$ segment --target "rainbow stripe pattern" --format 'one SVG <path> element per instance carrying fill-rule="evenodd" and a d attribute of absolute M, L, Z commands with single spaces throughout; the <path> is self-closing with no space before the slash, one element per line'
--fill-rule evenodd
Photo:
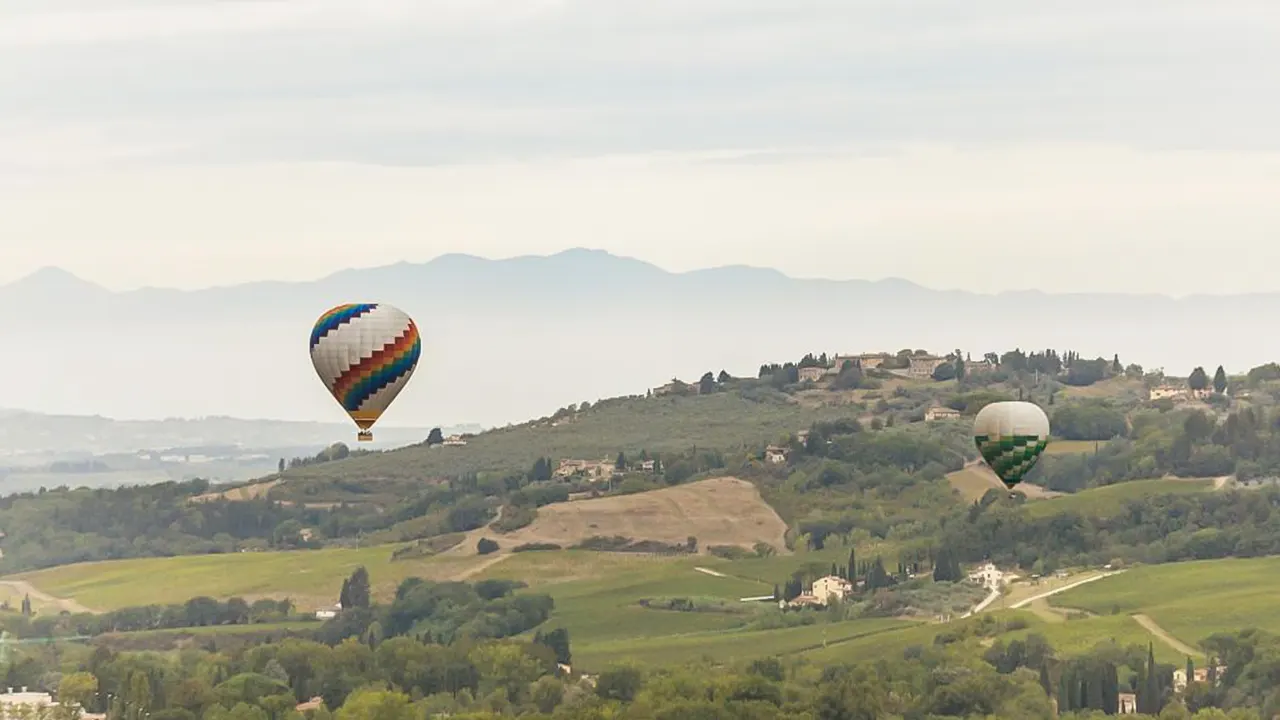
<path fill-rule="evenodd" d="M 368 431 L 409 381 L 421 354 L 421 339 L 417 326 L 410 317 L 398 309 L 384 304 L 363 303 L 339 305 L 322 314 L 313 327 L 310 340 L 311 357 L 317 373 L 326 387 L 359 428 Z"/>

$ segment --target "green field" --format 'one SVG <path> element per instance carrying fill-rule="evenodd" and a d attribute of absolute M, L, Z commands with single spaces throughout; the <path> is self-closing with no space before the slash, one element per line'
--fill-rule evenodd
<path fill-rule="evenodd" d="M 634 640 L 596 643 L 574 643 L 575 664 L 589 670 L 601 668 L 611 663 L 626 660 L 655 665 L 680 663 L 705 658 L 718 662 L 734 662 L 769 656 L 784 656 L 822 648 L 825 643 L 829 649 L 859 639 L 873 641 L 877 638 L 892 636 L 897 629 L 916 627 L 916 623 L 888 618 L 873 618 L 832 623 L 822 622 L 811 625 L 771 630 L 730 630 L 663 637 L 638 638 Z"/>
<path fill-rule="evenodd" d="M 847 407 L 807 407 L 780 393 L 768 394 L 765 401 L 746 400 L 733 390 L 705 396 L 621 399 L 559 421 L 557 426 L 545 421 L 489 431 L 469 439 L 466 447 L 414 446 L 399 451 L 304 467 L 285 473 L 286 479 L 371 477 L 394 480 L 455 475 L 470 471 L 507 471 L 529 467 L 537 457 L 597 459 L 615 456 L 621 450 L 631 455 L 643 449 L 652 452 L 686 451 L 693 446 L 720 448 L 760 444 L 770 438 L 803 429 L 816 421 L 849 416 L 857 412 Z"/>
<path fill-rule="evenodd" d="M 1106 444 L 1105 441 L 1099 442 L 1084 440 L 1074 440 L 1052 439 L 1043 452 L 1048 455 L 1086 453 L 1093 453 L 1098 448 Z"/>
<path fill-rule="evenodd" d="M 376 546 L 371 548 L 248 553 L 132 559 L 78 564 L 19 574 L 4 579 L 26 580 L 39 589 L 56 597 L 69 598 L 97 611 L 152 604 L 182 603 L 194 596 L 261 598 L 266 597 L 290 597 L 302 609 L 326 607 L 336 602 L 342 580 L 361 564 L 369 570 L 376 595 L 389 596 L 401 580 L 412 575 L 443 580 L 475 563 L 475 558 L 436 558 L 390 562 L 390 556 L 396 546 Z"/>
<path fill-rule="evenodd" d="M 1007 642 L 1035 633 L 1044 636 L 1060 657 L 1086 652 L 1100 643 L 1113 642 L 1122 646 L 1134 644 L 1144 647 L 1151 643 L 1158 661 L 1179 664 L 1185 660 L 1185 656 L 1156 639 L 1129 616 L 1106 616 L 1049 624 L 1026 610 L 1011 610 L 993 613 L 998 618 L 1017 618 L 1027 624 L 1025 628 L 999 633 L 995 638 Z M 915 624 L 885 632 L 852 639 L 805 652 L 803 657 L 820 664 L 861 661 L 871 656 L 899 655 L 910 646 L 930 647 L 939 633 L 954 631 L 977 620 L 969 619 L 945 623 Z"/>
<path fill-rule="evenodd" d="M 1101 615 L 1142 613 L 1150 617 L 1163 629 L 1185 644 L 1195 647 L 1200 640 L 1215 632 L 1225 632 L 1254 627 L 1280 632 L 1280 569 L 1280 556 L 1248 559 L 1226 559 L 1177 563 L 1139 567 L 1062 593 L 1051 598 L 1053 606 L 1084 609 Z"/>
<path fill-rule="evenodd" d="M 1162 494 L 1195 494 L 1213 490 L 1213 479 L 1184 480 L 1162 479 L 1130 481 L 1086 490 L 1076 493 L 1037 501 L 1026 505 L 1026 512 L 1033 517 L 1045 517 L 1059 513 L 1073 511 L 1095 517 L 1106 517 L 1123 511 L 1126 500 Z"/>

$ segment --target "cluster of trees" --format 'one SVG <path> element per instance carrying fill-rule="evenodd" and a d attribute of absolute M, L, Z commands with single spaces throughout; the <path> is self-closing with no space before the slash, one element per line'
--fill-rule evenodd
<path fill-rule="evenodd" d="M 995 491 L 961 514 L 944 519 L 933 542 L 949 548 L 967 563 L 989 557 L 998 564 L 1015 564 L 1039 574 L 1072 565 L 1100 565 L 1117 559 L 1150 563 L 1280 554 L 1280 537 L 1274 530 L 1280 523 L 1280 487 L 1255 490 L 1227 491 L 1192 495 L 1171 493 L 1125 500 L 1116 511 L 1100 516 L 1071 510 L 1048 516 L 1031 516 L 1021 510 L 1021 500 L 1009 499 L 1007 493 Z"/>
<path fill-rule="evenodd" d="M 44 492 L 16 494 L 0 498 L 0 525 L 6 533 L 4 552 L 0 566 L 6 572 L 93 560 L 235 551 L 245 540 L 258 539 L 262 547 L 272 546 L 276 529 L 287 521 L 310 526 L 320 526 L 333 511 L 284 506 L 264 500 L 237 502 L 221 500 L 193 503 L 192 498 L 208 491 L 210 483 L 201 480 L 112 489 L 62 488 Z"/>
<path fill-rule="evenodd" d="M 60 702 L 107 714 L 110 720 L 302 720 L 296 705 L 318 697 L 321 706 L 305 711 L 310 720 L 412 720 L 447 715 L 479 720 L 516 716 L 537 720 L 603 720 L 610 718 L 781 720 L 800 716 L 822 720 L 868 720 L 891 717 L 952 719 L 1038 720 L 1104 717 L 1116 712 L 1119 693 L 1135 693 L 1139 704 L 1137 719 L 1259 720 L 1275 713 L 1280 697 L 1272 679 L 1280 666 L 1280 640 L 1258 630 L 1211 636 L 1203 644 L 1219 656 L 1227 671 L 1207 683 L 1191 683 L 1182 694 L 1172 690 L 1172 666 L 1156 663 L 1151 649 L 1105 643 L 1082 655 L 1061 656 L 1036 633 L 1007 643 L 996 637 L 1016 628 L 985 615 L 938 633 L 933 642 L 840 663 L 769 657 L 733 664 L 647 667 L 621 662 L 602 668 L 592 683 L 566 673 L 558 664 L 570 662 L 567 632 L 537 632 L 530 640 L 462 638 L 452 642 L 411 634 L 368 642 L 352 637 L 332 644 L 294 638 L 214 652 L 196 647 L 173 653 L 114 652 L 104 647 L 25 648 L 6 668 L 8 682 L 56 692 Z M 76 712 L 54 713 L 45 716 L 73 718 Z"/>
<path fill-rule="evenodd" d="M 131 632 L 196 627 L 274 623 L 298 619 L 291 600 L 258 599 L 252 603 L 237 597 L 222 601 L 209 597 L 195 597 L 181 604 L 129 607 L 101 614 L 81 613 L 70 615 L 39 615 L 32 617 L 25 599 L 23 616 L 5 619 L 5 629 L 19 638 L 55 637 L 62 635 L 90 636 L 113 632 Z"/>
<path fill-rule="evenodd" d="M 1198 410 L 1159 411 L 1147 410 L 1134 413 L 1130 420 L 1132 428 L 1092 453 L 1061 455 L 1044 457 L 1028 479 L 1053 490 L 1072 492 L 1089 487 L 1170 474 L 1186 477 L 1212 477 L 1235 474 L 1243 480 L 1280 474 L 1280 412 L 1262 407 L 1247 407 L 1230 413 L 1220 422 L 1213 414 Z M 1064 407 L 1053 415 L 1054 430 L 1074 439 L 1103 439 L 1103 435 L 1118 429 L 1124 417 L 1102 403 L 1083 403 Z"/>
<path fill-rule="evenodd" d="M 353 451 L 345 443 L 337 442 L 320 451 L 316 455 L 308 457 L 294 457 L 287 462 L 281 457 L 278 467 L 278 472 L 284 472 L 286 468 L 291 469 L 309 466 L 371 454 L 375 451 L 360 449 Z"/>
<path fill-rule="evenodd" d="M 408 635 L 448 643 L 460 638 L 481 639 L 510 637 L 534 628 L 546 621 L 555 605 L 549 595 L 530 593 L 514 594 L 515 590 L 525 586 L 522 582 L 502 580 L 484 580 L 473 585 L 460 582 L 432 582 L 417 578 L 408 578 L 399 585 L 393 601 L 385 606 L 373 603 L 369 593 L 369 578 L 366 570 L 361 566 L 344 582 L 341 602 L 342 610 L 317 631 L 319 638 L 332 644 L 354 636 L 374 646 L 384 638 Z"/>

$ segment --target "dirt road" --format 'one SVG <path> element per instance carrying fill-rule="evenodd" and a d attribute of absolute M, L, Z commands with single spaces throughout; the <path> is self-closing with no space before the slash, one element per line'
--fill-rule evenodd
<path fill-rule="evenodd" d="M 1168 646 L 1183 654 L 1197 658 L 1203 654 L 1199 651 L 1173 637 L 1157 624 L 1150 617 L 1143 614 L 1135 614 L 1130 616 L 1150 633 Z"/>
<path fill-rule="evenodd" d="M 33 599 L 56 607 L 61 611 L 66 611 L 74 614 L 79 613 L 94 613 L 95 611 L 84 606 L 72 599 L 58 598 L 41 591 L 25 581 L 0 581 L 0 586 L 4 586 L 13 590 L 18 594 L 28 595 Z"/>
<path fill-rule="evenodd" d="M 487 569 L 511 557 L 511 553 L 505 553 L 501 554 L 494 554 L 461 571 L 453 576 L 452 581 L 459 582 L 465 581 L 481 573 Z"/>
<path fill-rule="evenodd" d="M 1085 584 L 1124 572 L 1123 570 L 1117 570 L 1094 575 L 1086 578 L 1022 600 L 1010 605 L 1010 609 L 1019 609 L 1030 604 L 1034 601 L 1049 597 Z"/>

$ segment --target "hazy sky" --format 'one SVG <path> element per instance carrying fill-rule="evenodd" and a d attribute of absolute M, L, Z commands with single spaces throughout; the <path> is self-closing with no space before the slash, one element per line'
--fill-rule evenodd
<path fill-rule="evenodd" d="M 935 288 L 1156 291 L 1164 293 L 1280 290 L 1280 42 L 1280 5 L 1273 0 L 606 0 L 2 0 L 0 9 L 0 283 L 53 264 L 117 290 L 147 285 L 197 287 L 259 279 L 308 279 L 346 267 L 426 260 L 448 251 L 500 257 L 588 246 L 642 258 L 672 270 L 736 263 L 773 266 L 798 277 L 905 277 Z"/>

